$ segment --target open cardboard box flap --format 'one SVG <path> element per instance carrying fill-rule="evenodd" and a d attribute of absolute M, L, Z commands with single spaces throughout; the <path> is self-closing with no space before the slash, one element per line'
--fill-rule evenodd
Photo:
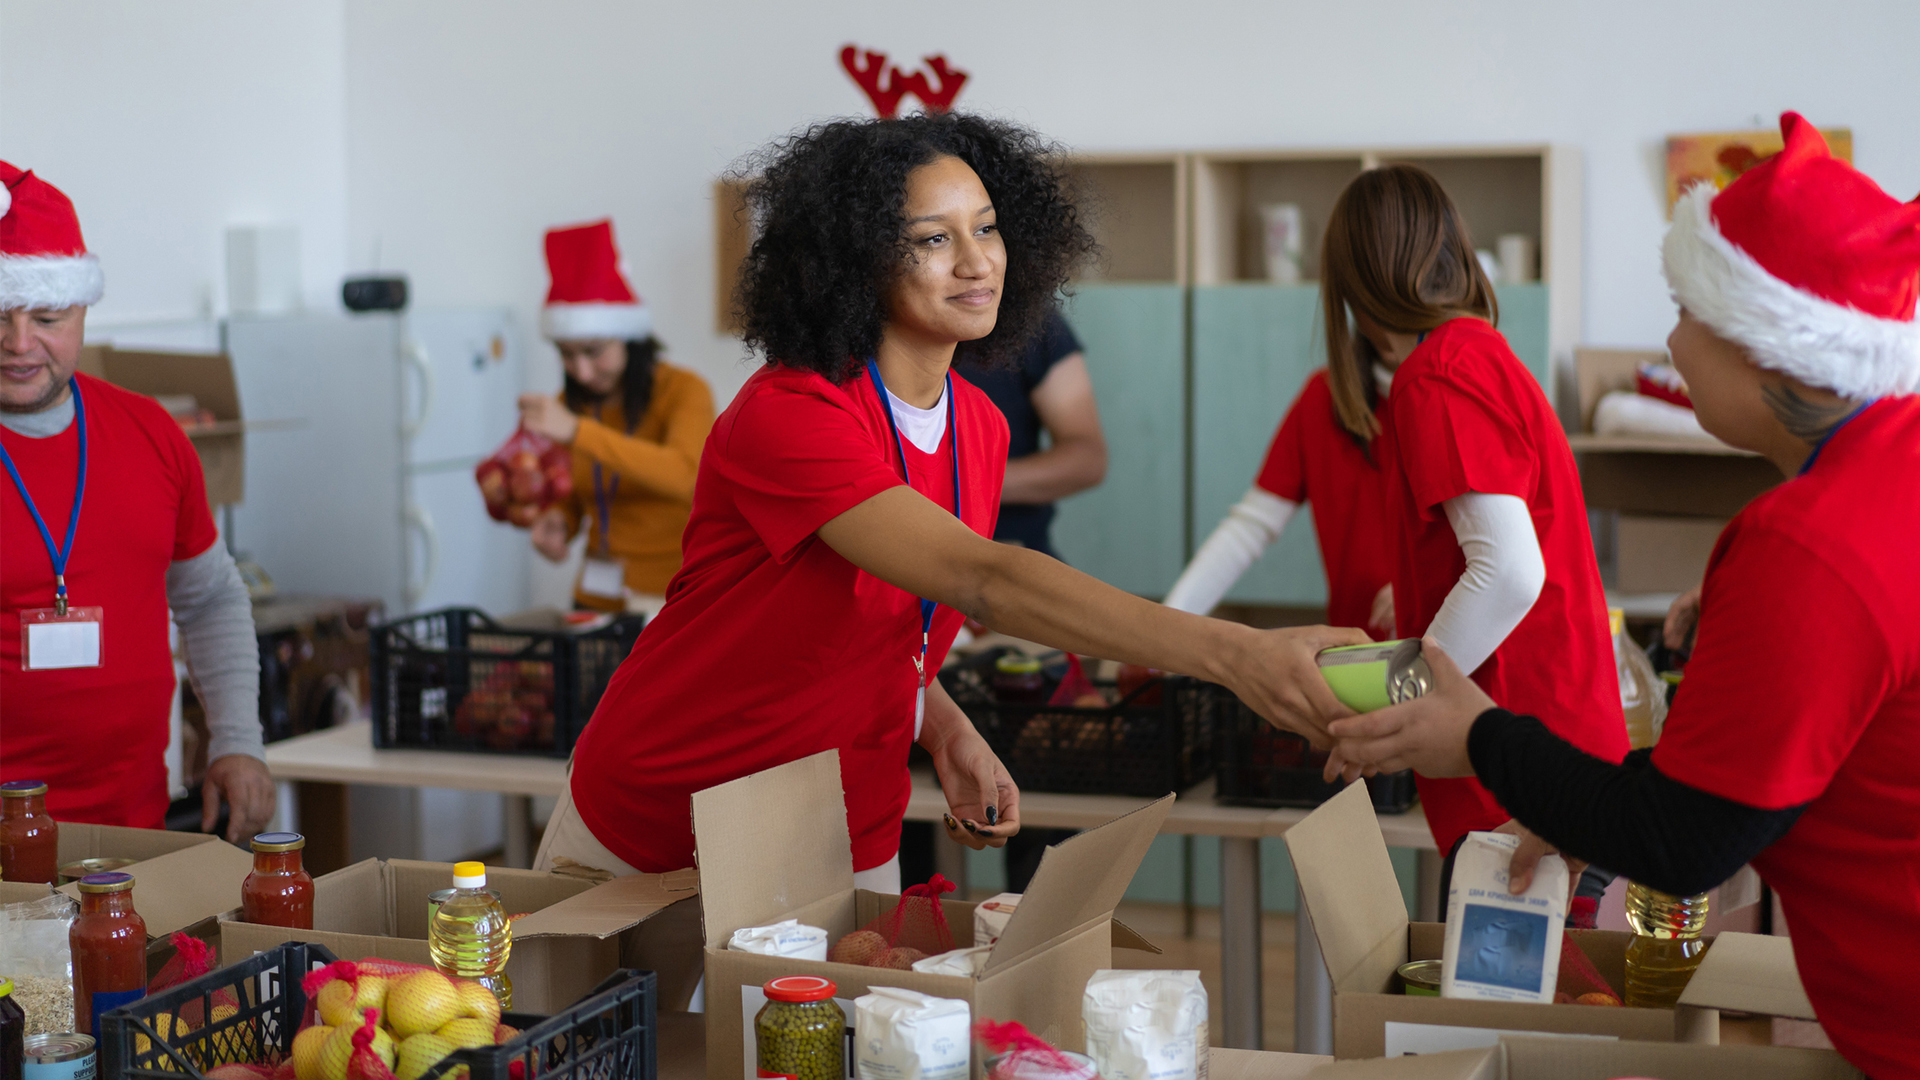
<path fill-rule="evenodd" d="M 1751 1046 L 1719 1046 L 1603 1040 L 1548 1039 L 1506 1036 L 1496 1047 L 1398 1058 L 1344 1061 L 1323 1066 L 1308 1074 L 1308 1080 L 1608 1080 L 1630 1076 L 1684 1078 L 1688 1080 L 1860 1080 L 1860 1073 L 1831 1051 Z"/>
<path fill-rule="evenodd" d="M 135 877 L 134 904 L 146 924 L 149 939 L 162 939 L 238 907 L 242 884 L 253 866 L 252 855 L 232 845 L 216 842 L 200 843 L 141 861 L 126 870 Z M 78 885 L 69 883 L 59 890 L 78 899 Z"/>
<path fill-rule="evenodd" d="M 1791 939 L 1735 932 L 1720 932 L 1679 999 L 1680 1005 L 1755 1013 L 1811 1021 L 1816 1019 L 1813 1008 L 1798 975 Z"/>
<path fill-rule="evenodd" d="M 1286 832 L 1284 836 L 1335 992 L 1379 993 L 1391 986 L 1397 966 L 1405 962 L 1409 922 L 1402 894 L 1365 784 L 1351 784 Z"/>
<path fill-rule="evenodd" d="M 514 923 L 515 940 L 554 936 L 587 936 L 602 940 L 627 930 L 677 902 L 690 898 L 699 890 L 699 871 L 690 868 L 661 875 L 633 875 L 619 877 L 529 914 Z"/>
<path fill-rule="evenodd" d="M 174 852 L 206 844 L 222 842 L 219 836 L 210 834 L 66 822 L 59 823 L 57 861 L 63 866 L 80 860 L 96 858 L 125 858 L 141 862 Z"/>

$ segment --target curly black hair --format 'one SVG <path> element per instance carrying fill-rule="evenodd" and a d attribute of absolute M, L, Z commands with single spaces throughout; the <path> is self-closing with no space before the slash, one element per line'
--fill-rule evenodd
<path fill-rule="evenodd" d="M 987 365 L 1010 364 L 1038 332 L 1070 276 L 1096 249 L 1060 165 L 1061 150 L 1030 130 L 1008 122 L 948 112 L 884 120 L 840 120 L 816 125 L 767 147 L 735 173 L 747 182 L 746 202 L 759 231 L 743 264 L 736 300 L 746 342 L 773 363 L 816 371 L 838 384 L 854 374 L 879 345 L 887 315 L 887 291 L 912 253 L 905 236 L 904 207 L 908 174 L 944 154 L 958 157 L 977 173 L 993 203 L 1008 259 L 996 324 L 988 336 L 959 344 L 955 359 Z"/>

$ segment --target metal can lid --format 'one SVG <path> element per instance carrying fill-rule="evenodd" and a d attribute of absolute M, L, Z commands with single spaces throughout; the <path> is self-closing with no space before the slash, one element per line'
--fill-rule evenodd
<path fill-rule="evenodd" d="M 115 871 L 131 865 L 137 861 L 131 858 L 109 857 L 99 857 L 80 860 L 60 866 L 58 872 L 63 884 L 77 881 L 90 875 Z"/>
<path fill-rule="evenodd" d="M 1441 981 L 1443 961 L 1435 959 L 1408 962 L 1399 966 L 1397 972 L 1404 981 L 1411 984 L 1437 988 Z"/>
<path fill-rule="evenodd" d="M 27 1060 L 43 1064 L 53 1064 L 84 1059 L 94 1054 L 96 1045 L 93 1036 L 80 1033 L 63 1032 L 59 1033 L 47 1033 L 29 1037 L 24 1040 L 24 1055 Z"/>
<path fill-rule="evenodd" d="M 250 842 L 251 849 L 257 853 L 281 853 L 295 851 L 304 848 L 306 842 L 303 835 L 295 832 L 272 832 L 257 834 Z"/>
<path fill-rule="evenodd" d="M 831 999 L 837 991 L 837 985 L 830 980 L 815 976 L 788 976 L 775 979 L 765 984 L 763 990 L 769 1000 L 785 1002 L 811 1002 Z"/>
<path fill-rule="evenodd" d="M 82 893 L 95 894 L 118 892 L 131 890 L 134 886 L 134 878 L 129 874 L 122 872 L 108 872 L 88 875 L 79 880 L 79 889 Z"/>
<path fill-rule="evenodd" d="M 49 789 L 48 783 L 41 780 L 17 780 L 13 781 L 0 782 L 0 797 L 27 797 L 46 794 Z"/>

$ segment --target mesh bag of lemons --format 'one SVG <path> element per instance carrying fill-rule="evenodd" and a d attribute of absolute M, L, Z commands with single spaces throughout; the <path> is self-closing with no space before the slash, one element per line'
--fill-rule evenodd
<path fill-rule="evenodd" d="M 309 973 L 303 984 L 309 999 L 309 1015 L 293 1041 L 290 1057 L 293 1080 L 417 1080 L 456 1050 L 502 1045 L 520 1032 L 501 1021 L 501 1006 L 491 990 L 476 982 L 447 976 L 432 968 L 375 959 L 337 962 Z M 464 1066 L 445 1075 L 454 1080 L 467 1075 Z"/>

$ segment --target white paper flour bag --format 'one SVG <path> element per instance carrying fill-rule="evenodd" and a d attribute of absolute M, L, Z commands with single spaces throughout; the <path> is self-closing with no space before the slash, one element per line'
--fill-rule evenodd
<path fill-rule="evenodd" d="M 958 949 L 943 953 L 914 962 L 911 967 L 912 971 L 929 974 L 950 975 L 972 978 L 977 977 L 983 969 L 992 950 L 990 946 L 980 946 L 975 948 Z"/>
<path fill-rule="evenodd" d="M 859 1080 L 967 1080 L 970 1069 L 971 1041 L 971 1015 L 967 1001 L 938 998 L 902 988 L 874 987 L 870 993 L 855 999 L 855 1077 Z"/>
<path fill-rule="evenodd" d="M 1569 868 L 1558 854 L 1541 858 L 1528 892 L 1514 896 L 1508 889 L 1510 860 L 1519 843 L 1518 837 L 1501 833 L 1471 832 L 1458 850 L 1450 885 L 1441 984 L 1442 997 L 1481 1000 L 1552 1003 L 1555 994 L 1569 891 Z"/>
<path fill-rule="evenodd" d="M 1001 893 L 977 905 L 974 911 L 974 946 L 989 946 L 996 942 L 1004 932 L 1021 899 L 1022 893 Z"/>
<path fill-rule="evenodd" d="M 1082 1003 L 1087 1051 L 1103 1080 L 1206 1080 L 1208 1073 L 1208 999 L 1198 971 L 1144 970 L 1100 970 L 1089 980 Z"/>
<path fill-rule="evenodd" d="M 828 959 L 828 932 L 823 929 L 804 925 L 795 920 L 787 920 L 770 926 L 746 928 L 734 931 L 727 946 L 732 950 L 792 958 L 823 961 Z"/>

